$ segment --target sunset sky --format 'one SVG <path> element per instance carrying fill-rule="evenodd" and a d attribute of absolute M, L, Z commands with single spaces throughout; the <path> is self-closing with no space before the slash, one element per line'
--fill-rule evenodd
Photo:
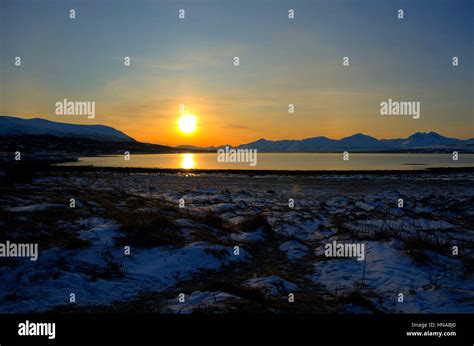
<path fill-rule="evenodd" d="M 474 43 L 474 1 L 414 1 L 297 1 L 264 0 L 180 1 L 141 0 L 25 1 L 1 0 L 0 60 L 1 64 L 0 114 L 27 118 L 38 117 L 69 123 L 110 125 L 141 141 L 169 145 L 190 144 L 202 146 L 246 143 L 263 137 L 269 139 L 299 139 L 317 136 L 339 138 L 360 132 L 380 138 L 405 137 L 417 131 L 435 131 L 447 136 L 461 138 L 474 137 Z M 421 119 L 381 116 L 379 103 L 390 98 L 398 101 L 421 101 Z M 91 121 L 85 116 L 55 115 L 55 103 L 65 98 L 72 101 L 95 101 L 97 116 Z M 196 115 L 197 131 L 186 136 L 178 131 L 179 104 L 184 104 L 187 112 Z M 405 20 L 396 19 L 399 7 L 405 10 Z M 186 10 L 186 19 L 179 20 L 177 11 L 182 8 Z M 131 67 L 123 66 L 124 56 L 131 56 Z M 342 67 L 343 56 L 350 57 L 350 67 Z M 13 66 L 16 55 L 22 58 L 22 67 Z M 76 9 L 76 20 L 69 19 L 69 8 Z M 452 67 L 452 56 L 459 56 L 459 67 Z M 295 103 L 295 114 L 288 114 L 288 103 Z M 295 19 L 288 20 L 289 8 L 295 9 Z M 233 66 L 234 55 L 240 57 L 240 67 Z"/>

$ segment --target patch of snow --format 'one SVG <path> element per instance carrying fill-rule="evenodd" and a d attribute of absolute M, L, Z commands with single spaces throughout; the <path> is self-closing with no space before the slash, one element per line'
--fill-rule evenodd
<path fill-rule="evenodd" d="M 0 312 L 8 313 L 15 312 L 39 312 L 58 305 L 69 305 L 69 293 L 76 293 L 76 304 L 109 304 L 115 301 L 131 299 L 144 290 L 161 291 L 174 287 L 178 281 L 190 279 L 202 270 L 216 270 L 231 263 L 248 260 L 251 256 L 241 247 L 239 256 L 234 255 L 233 248 L 201 242 L 192 243 L 178 249 L 160 247 L 149 249 L 142 249 L 131 247 L 131 256 L 125 256 L 122 248 L 112 248 L 113 240 L 119 234 L 117 225 L 113 221 L 99 218 L 83 219 L 81 224 L 88 228 L 80 233 L 80 238 L 89 240 L 93 243 L 85 249 L 67 250 L 54 248 L 40 252 L 38 262 L 22 261 L 20 265 L 4 270 L 0 269 Z M 99 278 L 91 281 L 91 272 L 104 269 L 107 265 L 102 255 L 104 248 L 108 248 L 115 260 L 123 266 L 124 277 Z M 19 292 L 20 298 L 13 300 L 4 298 L 13 292 Z M 61 260 L 66 262 L 66 269 L 60 271 L 57 264 Z"/>
<path fill-rule="evenodd" d="M 230 300 L 239 300 L 240 298 L 231 294 L 224 292 L 209 292 L 193 291 L 190 296 L 185 296 L 184 302 L 179 302 L 178 298 L 170 300 L 168 302 L 163 310 L 164 313 L 185 314 L 193 313 L 196 310 L 205 310 L 210 308 L 215 309 L 219 309 L 219 304 L 223 305 Z"/>
<path fill-rule="evenodd" d="M 358 201 L 354 204 L 358 207 L 363 210 L 367 212 L 369 212 L 375 209 L 375 207 L 371 204 L 360 201 Z"/>
<path fill-rule="evenodd" d="M 59 204 L 43 203 L 41 204 L 36 204 L 32 205 L 15 207 L 5 208 L 6 211 L 13 212 L 30 212 L 39 211 L 55 207 L 65 207 L 65 205 Z"/>
<path fill-rule="evenodd" d="M 283 244 L 279 245 L 281 246 L 279 247 L 281 251 L 285 252 L 290 260 L 297 259 L 306 256 L 307 254 L 308 256 L 309 248 L 303 244 L 300 241 L 294 240 L 283 243 Z"/>
<path fill-rule="evenodd" d="M 382 307 L 393 312 L 424 313 L 472 312 L 474 307 L 472 300 L 472 293 L 474 289 L 474 280 L 461 279 L 459 263 L 454 260 L 430 253 L 430 258 L 438 258 L 439 264 L 431 267 L 416 265 L 413 260 L 400 251 L 401 244 L 395 240 L 386 243 L 371 241 L 364 242 L 366 251 L 365 275 L 364 271 L 364 261 L 358 261 L 352 258 L 336 259 L 329 259 L 315 263 L 315 272 L 312 280 L 324 284 L 330 291 L 351 289 L 364 278 L 363 283 L 383 297 Z M 403 293 L 405 298 L 404 303 L 397 303 L 397 293 Z M 443 272 L 444 264 L 452 268 L 447 272 Z M 434 288 L 433 281 L 436 281 L 438 287 Z M 456 289 L 462 287 L 463 291 Z M 464 304 L 458 304 L 461 300 Z"/>
<path fill-rule="evenodd" d="M 245 281 L 243 285 L 246 287 L 259 289 L 263 291 L 268 295 L 275 296 L 283 292 L 292 292 L 300 290 L 297 285 L 286 280 L 277 275 L 254 278 Z"/>
<path fill-rule="evenodd" d="M 257 231 L 251 232 L 244 232 L 232 233 L 230 236 L 232 240 L 238 241 L 259 242 L 264 240 L 264 234 L 261 228 L 260 227 Z"/>

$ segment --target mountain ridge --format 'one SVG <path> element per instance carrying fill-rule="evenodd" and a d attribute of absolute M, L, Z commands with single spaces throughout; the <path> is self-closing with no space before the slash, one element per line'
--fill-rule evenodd
<path fill-rule="evenodd" d="M 340 139 L 334 139 L 323 136 L 311 137 L 299 140 L 295 139 L 269 140 L 260 138 L 252 142 L 241 144 L 234 147 L 240 149 L 256 149 L 261 152 L 324 152 L 345 150 L 374 152 L 381 151 L 432 150 L 465 150 L 474 151 L 474 138 L 462 139 L 447 137 L 433 131 L 428 132 L 416 132 L 406 138 L 384 139 L 378 139 L 372 136 L 361 133 L 357 133 Z M 161 146 L 158 144 L 148 144 L 137 141 L 123 132 L 109 126 L 97 124 L 93 125 L 81 125 L 56 122 L 40 118 L 25 119 L 16 117 L 0 115 L 0 137 L 39 136 L 53 136 L 67 138 L 84 138 L 102 142 L 124 142 L 142 144 L 149 146 Z M 200 147 L 192 145 L 181 145 L 173 147 L 162 146 L 159 150 L 167 148 L 179 150 L 202 151 L 212 152 L 230 145 Z M 151 147 L 145 149 L 148 151 Z"/>
<path fill-rule="evenodd" d="M 46 157 L 51 154 L 55 155 L 80 156 L 112 155 L 123 154 L 127 152 L 139 154 L 199 152 L 204 150 L 182 149 L 169 146 L 139 142 L 122 132 L 112 127 L 103 125 L 81 125 L 61 123 L 39 118 L 26 119 L 8 116 L 0 116 L 0 160 L 5 157 L 11 157 L 19 148 L 23 154 L 27 154 L 33 157 Z"/>
<path fill-rule="evenodd" d="M 387 139 L 378 139 L 374 137 L 360 133 L 338 139 L 333 139 L 322 136 L 314 137 L 298 140 L 278 140 L 274 141 L 261 138 L 256 141 L 237 146 L 237 148 L 250 148 L 268 152 L 304 152 L 319 151 L 342 150 L 377 151 L 388 150 L 404 150 L 427 149 L 445 149 L 453 147 L 474 149 L 474 138 L 462 140 L 443 136 L 433 131 L 428 132 L 417 132 L 405 138 Z"/>
<path fill-rule="evenodd" d="M 123 142 L 136 142 L 136 140 L 122 132 L 112 127 L 98 124 L 90 125 L 82 125 L 51 121 L 46 119 L 38 118 L 25 119 L 11 116 L 0 115 L 0 136 L 42 135 L 46 135 L 60 137 L 86 138 L 100 141 Z"/>

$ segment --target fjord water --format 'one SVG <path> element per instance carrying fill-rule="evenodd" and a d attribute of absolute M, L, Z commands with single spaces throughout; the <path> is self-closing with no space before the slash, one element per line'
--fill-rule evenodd
<path fill-rule="evenodd" d="M 89 165 L 101 167 L 132 167 L 155 168 L 168 168 L 224 170 L 230 169 L 273 170 L 415 170 L 438 167 L 474 167 L 474 154 L 466 154 L 460 153 L 458 161 L 454 161 L 451 154 L 377 153 L 350 153 L 349 160 L 344 161 L 341 153 L 258 153 L 256 166 L 252 166 L 248 163 L 218 162 L 216 153 L 203 153 L 193 154 L 132 154 L 129 160 L 125 160 L 123 155 L 112 156 L 82 157 L 78 162 L 68 163 L 64 165 L 84 166 Z"/>

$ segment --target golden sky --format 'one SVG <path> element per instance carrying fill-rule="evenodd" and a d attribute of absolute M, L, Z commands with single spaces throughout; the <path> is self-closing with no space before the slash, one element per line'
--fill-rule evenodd
<path fill-rule="evenodd" d="M 7 2 L 2 12 L 2 26 L 0 114 L 26 118 L 39 117 L 66 123 L 109 125 L 140 141 L 168 145 L 187 144 L 201 146 L 247 143 L 262 138 L 273 140 L 323 136 L 337 138 L 362 133 L 379 138 L 395 138 L 406 137 L 418 131 L 435 131 L 448 137 L 467 138 L 474 137 L 474 89 L 472 37 L 472 2 L 460 0 L 447 6 L 444 2 L 430 4 L 429 14 L 418 4 L 407 4 L 409 12 L 417 20 L 397 21 L 391 7 L 379 1 L 369 0 L 357 6 L 333 1 L 298 3 L 296 18 L 290 22 L 286 16 L 291 1 L 253 3 L 251 11 L 241 4 L 210 2 L 208 6 L 195 2 L 185 2 L 188 17 L 182 22 L 176 18 L 176 5 L 167 1 L 145 2 L 139 7 L 132 0 L 114 4 L 113 10 L 103 2 L 74 3 L 80 15 L 74 23 L 65 18 L 68 1 L 38 3 L 32 0 L 20 2 Z M 421 118 L 415 121 L 409 117 L 389 117 L 380 115 L 380 102 L 390 99 L 421 102 Z M 96 117 L 55 115 L 55 102 L 63 100 L 96 102 Z M 185 136 L 177 130 L 180 104 L 185 104 L 185 112 L 197 115 L 198 128 L 191 136 Z M 460 56 L 460 65 L 454 68 L 450 62 L 453 55 Z M 15 56 L 22 56 L 22 67 L 12 65 Z M 123 56 L 131 56 L 131 66 L 123 66 Z M 343 56 L 350 56 L 350 66 L 342 66 Z M 289 103 L 295 104 L 295 114 L 288 114 Z M 240 57 L 240 67 L 233 66 L 234 56 Z"/>

